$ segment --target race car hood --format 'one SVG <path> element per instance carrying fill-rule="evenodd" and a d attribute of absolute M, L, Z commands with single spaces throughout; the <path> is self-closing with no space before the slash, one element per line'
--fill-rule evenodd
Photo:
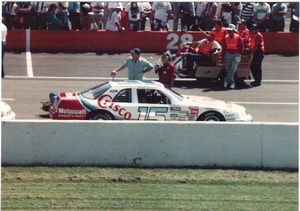
<path fill-rule="evenodd" d="M 244 107 L 231 102 L 226 102 L 221 100 L 217 100 L 209 97 L 199 96 L 188 95 L 184 95 L 185 99 L 185 100 L 189 101 L 194 104 L 196 104 L 201 107 L 217 109 L 218 110 L 225 110 L 228 112 L 234 112 L 232 113 L 239 112 L 245 112 L 246 109 Z"/>
<path fill-rule="evenodd" d="M 76 98 L 76 92 L 61 92 L 53 91 L 55 92 L 51 92 L 49 95 L 50 102 L 53 104 L 57 103 L 62 100 L 75 100 Z"/>
<path fill-rule="evenodd" d="M 62 99 L 76 99 L 76 97 L 77 93 L 75 92 L 60 92 L 58 96 Z"/>

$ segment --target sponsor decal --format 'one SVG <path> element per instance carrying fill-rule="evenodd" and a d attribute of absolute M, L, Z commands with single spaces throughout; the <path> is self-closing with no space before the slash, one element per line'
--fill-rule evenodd
<path fill-rule="evenodd" d="M 79 101 L 83 107 L 87 109 L 89 111 L 97 110 L 98 108 L 89 103 L 80 93 L 77 93 L 77 94 Z"/>
<path fill-rule="evenodd" d="M 199 108 L 194 106 L 190 106 L 189 108 L 190 112 L 189 113 L 194 115 L 198 115 L 199 111 Z"/>
<path fill-rule="evenodd" d="M 171 120 L 177 120 L 178 116 L 178 114 L 171 114 L 170 117 Z"/>
<path fill-rule="evenodd" d="M 112 97 L 108 95 L 102 95 L 98 100 L 98 105 L 102 108 L 107 109 L 107 108 L 111 109 L 111 110 L 119 115 L 119 116 L 124 117 L 125 120 L 130 120 L 132 116 L 131 112 L 127 112 L 126 109 L 117 104 L 116 105 L 113 101 L 112 103 Z"/>
<path fill-rule="evenodd" d="M 180 112 L 181 110 L 181 108 L 179 107 L 170 107 L 170 111 L 173 112 Z"/>
<path fill-rule="evenodd" d="M 74 109 L 68 109 L 62 108 L 58 108 L 58 114 L 62 114 L 73 115 L 86 115 L 86 113 L 87 113 L 85 109 L 78 110 Z"/>
<path fill-rule="evenodd" d="M 60 97 L 66 97 L 66 93 L 65 92 L 61 92 L 60 95 Z"/>

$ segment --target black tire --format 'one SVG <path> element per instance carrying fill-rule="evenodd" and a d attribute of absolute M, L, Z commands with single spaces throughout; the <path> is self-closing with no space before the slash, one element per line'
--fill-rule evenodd
<path fill-rule="evenodd" d="M 215 111 L 208 111 L 202 114 L 198 117 L 197 121 L 226 121 L 225 117 L 220 113 Z"/>
<path fill-rule="evenodd" d="M 113 118 L 111 114 L 107 112 L 103 111 L 95 111 L 97 112 L 92 112 L 94 113 L 90 114 L 88 119 L 91 120 L 113 120 Z"/>

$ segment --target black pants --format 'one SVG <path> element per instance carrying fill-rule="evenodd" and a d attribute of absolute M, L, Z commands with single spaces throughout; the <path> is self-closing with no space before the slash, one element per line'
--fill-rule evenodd
<path fill-rule="evenodd" d="M 147 18 L 147 16 L 144 16 L 141 20 L 141 30 L 145 30 Z"/>
<path fill-rule="evenodd" d="M 280 20 L 272 20 L 272 30 L 273 32 L 284 31 L 285 24 L 284 19 Z"/>
<path fill-rule="evenodd" d="M 4 55 L 6 47 L 6 42 L 2 41 L 2 62 L 1 60 L 2 64 L 2 72 L 1 77 L 4 78 L 5 77 L 4 68 Z"/>
<path fill-rule="evenodd" d="M 262 62 L 264 57 L 264 53 L 262 51 L 258 50 L 254 52 L 253 57 L 251 64 L 251 67 L 250 67 L 252 75 L 256 83 L 260 84 L 262 79 Z"/>

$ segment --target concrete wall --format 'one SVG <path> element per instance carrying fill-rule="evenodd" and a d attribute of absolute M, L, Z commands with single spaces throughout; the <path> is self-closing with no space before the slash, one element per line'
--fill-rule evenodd
<path fill-rule="evenodd" d="M 274 124 L 252 123 L 248 124 L 228 123 L 209 123 L 194 122 L 190 123 L 176 122 L 136 122 L 108 121 L 102 122 L 80 121 L 15 121 L 2 122 L 2 165 L 88 165 L 111 166 L 180 167 L 189 166 L 210 167 L 277 168 L 298 169 L 298 124 Z"/>

